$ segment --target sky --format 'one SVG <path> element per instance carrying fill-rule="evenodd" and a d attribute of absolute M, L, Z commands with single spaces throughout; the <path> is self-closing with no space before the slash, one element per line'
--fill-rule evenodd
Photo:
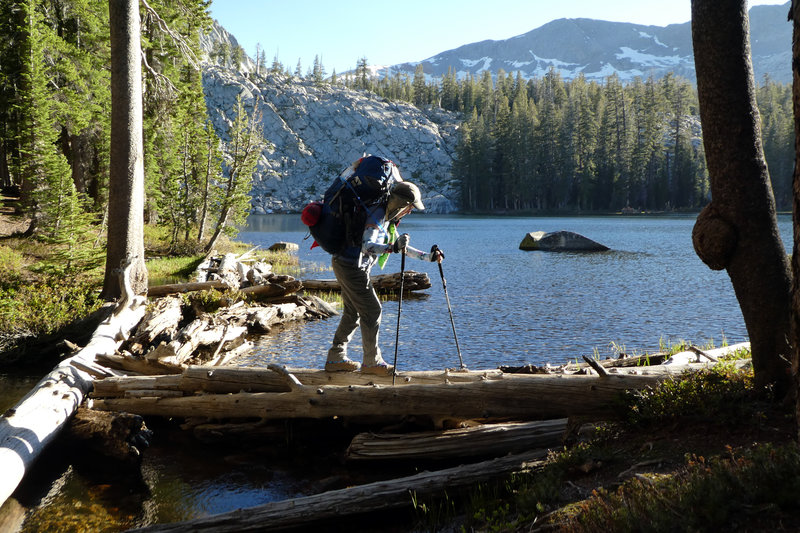
<path fill-rule="evenodd" d="M 302 71 L 307 72 L 318 56 L 328 75 L 353 70 L 360 58 L 366 57 L 368 64 L 385 66 L 407 62 L 417 62 L 462 45 L 489 39 L 501 40 L 523 34 L 558 18 L 586 18 L 660 26 L 688 22 L 690 18 L 690 0 L 408 0 L 388 2 L 384 0 L 213 0 L 210 10 L 212 16 L 235 37 L 248 55 L 254 58 L 257 44 L 264 50 L 268 66 L 275 56 L 292 73 L 300 60 Z M 748 6 L 789 4 L 784 0 L 749 0 Z"/>

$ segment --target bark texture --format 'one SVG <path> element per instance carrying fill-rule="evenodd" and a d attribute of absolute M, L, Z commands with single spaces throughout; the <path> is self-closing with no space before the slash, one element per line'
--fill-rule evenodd
<path fill-rule="evenodd" d="M 109 0 L 111 59 L 111 89 L 112 103 L 107 255 L 103 294 L 106 299 L 118 298 L 121 294 L 116 269 L 123 268 L 127 261 L 132 264 L 130 280 L 132 291 L 136 294 L 144 294 L 147 288 L 147 273 L 144 261 L 143 231 L 144 181 L 142 86 L 139 4 L 138 0 Z"/>
<path fill-rule="evenodd" d="M 798 430 L 798 438 L 800 442 L 800 289 L 798 285 L 800 278 L 800 166 L 796 161 L 794 166 L 793 183 L 793 249 L 791 267 L 793 276 L 792 284 L 791 338 L 793 347 L 792 362 L 792 369 L 794 380 L 794 389 L 796 396 L 796 423 Z M 793 105 L 796 159 L 800 151 L 800 1 L 792 0 L 789 17 L 793 24 L 792 68 L 793 74 Z"/>
<path fill-rule="evenodd" d="M 751 343 L 756 382 L 760 385 L 774 385 L 779 393 L 787 392 L 790 382 L 789 361 L 791 352 L 789 341 L 791 298 L 791 273 L 787 256 L 778 232 L 775 202 L 761 143 L 760 117 L 756 102 L 749 38 L 749 25 L 746 0 L 692 0 L 692 32 L 704 145 L 713 199 L 700 216 L 693 232 L 693 241 L 697 255 L 713 269 L 726 269 L 740 305 Z"/>

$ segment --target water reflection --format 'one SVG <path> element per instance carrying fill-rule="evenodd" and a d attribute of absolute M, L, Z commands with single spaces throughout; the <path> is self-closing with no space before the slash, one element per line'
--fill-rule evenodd
<path fill-rule="evenodd" d="M 601 356 L 616 354 L 615 346 L 624 345 L 630 351 L 657 351 L 660 342 L 690 341 L 698 343 L 746 340 L 747 333 L 727 274 L 709 270 L 697 257 L 690 242 L 694 216 L 641 217 L 490 218 L 416 215 L 405 218 L 402 230 L 410 233 L 412 246 L 426 249 L 436 242 L 448 255 L 443 265 L 464 360 L 469 368 L 510 364 L 556 364 L 598 351 Z M 398 351 L 407 370 L 435 369 L 454 366 L 455 350 L 446 305 L 436 265 L 409 260 L 405 268 L 428 273 L 433 285 L 426 300 L 410 300 L 403 305 Z M 259 341 L 257 351 L 243 361 L 247 364 L 285 363 L 292 366 L 320 366 L 338 321 L 334 318 L 308 324 L 300 329 L 289 327 Z M 301 263 L 326 268 L 330 256 L 302 240 L 306 230 L 296 215 L 269 215 L 251 218 L 249 228 L 241 235 L 251 242 L 266 246 L 280 239 L 299 243 Z M 610 247 L 612 251 L 597 253 L 520 252 L 519 243 L 527 232 L 563 230 L 575 231 Z M 396 305 L 386 304 L 380 336 L 383 352 L 393 354 L 396 331 Z M 791 236 L 790 220 L 780 219 L 783 237 Z M 353 357 L 360 357 L 360 337 L 357 333 L 352 345 Z M 398 271 L 398 261 L 391 260 L 384 273 Z M 334 277 L 328 271 L 312 273 L 311 277 Z"/>

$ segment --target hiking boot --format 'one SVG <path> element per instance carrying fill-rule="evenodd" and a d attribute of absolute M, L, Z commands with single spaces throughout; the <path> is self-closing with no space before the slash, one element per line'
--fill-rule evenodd
<path fill-rule="evenodd" d="M 376 364 L 371 366 L 366 366 L 361 368 L 361 372 L 363 373 L 381 376 L 389 376 L 393 375 L 394 371 L 394 366 L 390 365 L 384 361 L 381 361 Z"/>
<path fill-rule="evenodd" d="M 340 360 L 334 361 L 327 361 L 325 365 L 325 371 L 330 372 L 350 372 L 357 371 L 361 368 L 361 364 L 346 357 L 345 357 Z"/>

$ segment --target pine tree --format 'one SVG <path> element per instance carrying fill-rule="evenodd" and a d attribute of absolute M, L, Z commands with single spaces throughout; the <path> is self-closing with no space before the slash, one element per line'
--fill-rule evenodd
<path fill-rule="evenodd" d="M 354 81 L 356 89 L 367 90 L 371 89 L 370 77 L 367 58 L 363 57 L 358 60 L 355 73 L 355 79 Z"/>
<path fill-rule="evenodd" d="M 45 260 L 43 266 L 65 273 L 78 271 L 96 266 L 96 254 L 86 253 L 94 239 L 91 233 L 92 217 L 84 211 L 84 203 L 75 188 L 71 175 L 70 167 L 64 155 L 58 150 L 58 131 L 54 125 L 57 108 L 47 90 L 51 74 L 45 70 L 44 46 L 54 38 L 36 10 L 33 0 L 21 5 L 27 24 L 23 49 L 25 53 L 21 78 L 24 88 L 19 95 L 17 114 L 22 118 L 21 134 L 18 140 L 22 162 L 23 188 L 30 193 L 34 222 L 31 229 L 38 236 L 51 244 L 58 261 Z"/>
<path fill-rule="evenodd" d="M 315 84 L 319 85 L 324 82 L 326 73 L 320 57 L 317 55 L 315 55 L 312 72 L 312 78 Z"/>
<path fill-rule="evenodd" d="M 412 85 L 413 89 L 413 103 L 418 107 L 422 107 L 428 103 L 426 99 L 426 81 L 423 66 L 421 63 L 416 66 Z"/>
<path fill-rule="evenodd" d="M 219 212 L 213 236 L 205 248 L 206 252 L 212 250 L 223 232 L 235 233 L 236 227 L 244 222 L 250 210 L 250 202 L 249 193 L 251 189 L 253 176 L 257 162 L 265 143 L 258 129 L 260 122 L 260 113 L 256 107 L 249 116 L 240 96 L 238 95 L 235 108 L 236 117 L 228 134 L 230 139 L 227 143 L 227 152 L 230 156 L 227 166 L 227 178 L 216 191 L 218 196 L 213 203 L 219 206 Z"/>

